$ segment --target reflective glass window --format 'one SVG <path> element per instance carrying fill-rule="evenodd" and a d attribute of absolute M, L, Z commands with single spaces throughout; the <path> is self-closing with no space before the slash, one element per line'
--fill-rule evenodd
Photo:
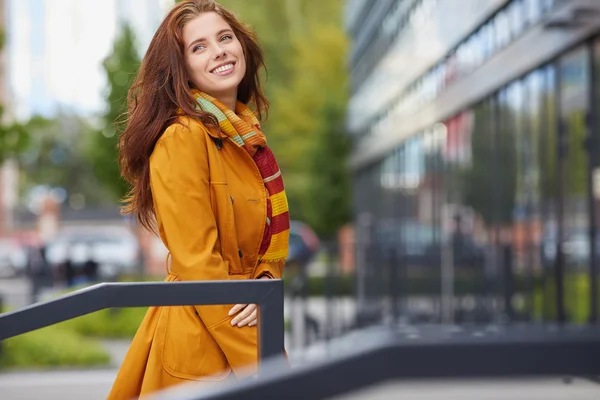
<path fill-rule="evenodd" d="M 562 129 L 559 133 L 562 150 L 559 154 L 559 170 L 563 179 L 559 199 L 562 203 L 563 216 L 558 228 L 559 240 L 562 244 L 562 258 L 564 269 L 565 306 L 568 319 L 575 322 L 585 322 L 589 316 L 589 292 L 581 289 L 582 282 L 590 281 L 585 272 L 590 261 L 590 254 L 587 173 L 588 161 L 584 145 L 588 134 L 586 118 L 589 111 L 589 92 L 590 88 L 589 53 L 587 47 L 582 46 L 566 55 L 559 61 L 560 97 L 560 117 Z"/>
<path fill-rule="evenodd" d="M 523 0 L 514 0 L 509 4 L 508 10 L 510 15 L 511 23 L 511 38 L 513 39 L 519 35 L 522 31 L 524 27 L 524 19 L 525 11 L 523 4 Z"/>

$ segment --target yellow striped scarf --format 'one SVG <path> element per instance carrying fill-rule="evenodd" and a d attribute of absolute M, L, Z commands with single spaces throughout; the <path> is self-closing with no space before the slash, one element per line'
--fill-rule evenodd
<path fill-rule="evenodd" d="M 266 143 L 266 137 L 261 131 L 259 122 L 253 112 L 244 104 L 237 101 L 235 113 L 218 100 L 203 92 L 193 91 L 199 108 L 214 115 L 218 120 L 221 131 L 236 145 L 245 149 L 253 158 L 260 172 L 268 195 L 267 202 L 267 218 L 265 226 L 265 231 L 259 252 L 262 262 L 271 262 L 282 261 L 287 259 L 290 223 L 288 204 L 280 169 L 272 152 Z"/>

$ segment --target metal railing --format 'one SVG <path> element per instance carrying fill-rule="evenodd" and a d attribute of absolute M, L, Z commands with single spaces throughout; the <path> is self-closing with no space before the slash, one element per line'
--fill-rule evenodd
<path fill-rule="evenodd" d="M 241 280 L 235 281 L 154 282 L 150 283 L 101 283 L 60 297 L 49 301 L 37 303 L 15 311 L 0 314 L 0 340 L 5 339 L 50 325 L 108 308 L 162 306 L 206 305 L 233 304 L 258 304 L 258 356 L 261 361 L 270 357 L 284 354 L 283 280 Z"/>
<path fill-rule="evenodd" d="M 320 361 L 288 369 L 282 369 L 267 362 L 260 378 L 254 381 L 247 381 L 217 388 L 209 392 L 199 392 L 190 387 L 189 391 L 175 396 L 167 392 L 157 396 L 155 400 L 223 400 L 284 398 L 288 400 L 325 399 L 389 380 L 466 378 L 521 377 L 551 376 L 560 377 L 574 376 L 592 378 L 600 377 L 600 327 L 556 327 L 530 326 L 510 328 L 493 331 L 482 329 L 455 331 L 445 331 L 440 326 L 427 330 L 420 330 L 414 327 L 404 332 L 388 330 L 374 334 L 362 334 L 354 338 L 354 350 L 349 352 L 347 343 L 341 347 L 347 351 L 333 349 Z"/>

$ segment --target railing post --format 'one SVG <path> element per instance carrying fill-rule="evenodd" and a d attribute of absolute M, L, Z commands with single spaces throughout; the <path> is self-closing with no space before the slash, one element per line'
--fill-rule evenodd
<path fill-rule="evenodd" d="M 284 349 L 284 298 L 283 281 L 279 281 L 276 286 L 272 289 L 264 296 L 259 304 L 258 319 L 258 341 L 259 371 L 263 362 L 270 357 L 275 356 L 282 356 Z"/>

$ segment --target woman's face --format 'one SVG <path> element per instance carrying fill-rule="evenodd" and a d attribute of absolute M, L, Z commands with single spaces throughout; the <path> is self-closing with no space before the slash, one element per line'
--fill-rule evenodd
<path fill-rule="evenodd" d="M 242 46 L 229 25 L 221 16 L 213 12 L 206 12 L 191 20 L 183 27 L 182 37 L 183 36 L 185 60 L 188 74 L 190 80 L 196 88 L 222 101 L 226 99 L 235 99 L 237 95 L 237 89 L 246 72 L 246 64 Z"/>

